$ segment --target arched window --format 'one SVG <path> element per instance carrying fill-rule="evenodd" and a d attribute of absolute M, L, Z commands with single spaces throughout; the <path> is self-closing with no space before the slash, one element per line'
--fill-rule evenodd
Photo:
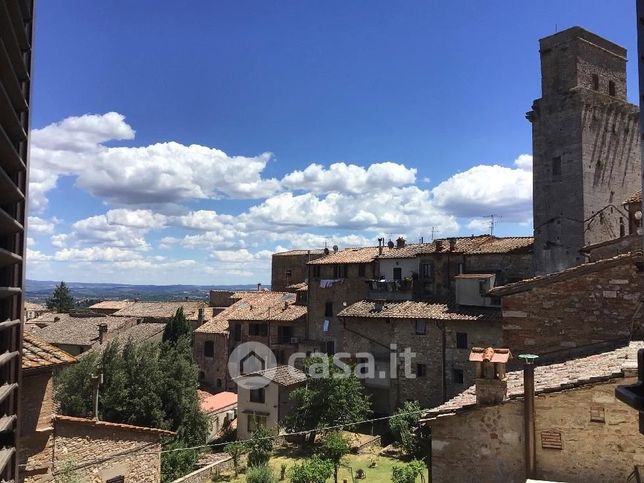
<path fill-rule="evenodd" d="M 204 345 L 204 356 L 207 357 L 214 357 L 214 342 L 212 341 L 206 341 Z"/>

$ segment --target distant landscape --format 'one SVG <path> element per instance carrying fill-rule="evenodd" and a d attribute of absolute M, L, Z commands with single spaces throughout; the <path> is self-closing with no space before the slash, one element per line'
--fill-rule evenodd
<path fill-rule="evenodd" d="M 209 291 L 213 289 L 228 290 L 256 290 L 258 285 L 210 285 L 206 286 L 196 285 L 139 285 L 100 283 L 66 282 L 76 302 L 112 299 L 131 299 L 164 301 L 165 300 L 182 300 L 187 298 L 191 300 L 207 300 Z M 26 280 L 26 299 L 33 302 L 44 302 L 52 293 L 55 287 L 61 281 L 46 281 Z M 266 289 L 271 286 L 261 286 Z"/>

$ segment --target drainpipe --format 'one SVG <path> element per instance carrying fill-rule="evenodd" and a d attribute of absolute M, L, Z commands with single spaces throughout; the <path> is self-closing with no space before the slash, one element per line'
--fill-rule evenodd
<path fill-rule="evenodd" d="M 524 424 L 525 458 L 526 478 L 530 479 L 535 477 L 536 469 L 535 421 L 534 396 L 534 361 L 539 357 L 532 354 L 522 354 L 517 357 L 524 361 Z"/>

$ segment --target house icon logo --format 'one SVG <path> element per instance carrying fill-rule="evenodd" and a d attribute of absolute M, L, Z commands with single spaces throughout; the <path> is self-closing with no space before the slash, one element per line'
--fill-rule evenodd
<path fill-rule="evenodd" d="M 265 345 L 258 342 L 251 341 L 241 344 L 234 349 L 229 358 L 228 363 L 228 369 L 231 379 L 235 381 L 238 386 L 248 389 L 258 389 L 266 386 L 270 381 L 277 365 L 276 359 L 271 349 Z"/>

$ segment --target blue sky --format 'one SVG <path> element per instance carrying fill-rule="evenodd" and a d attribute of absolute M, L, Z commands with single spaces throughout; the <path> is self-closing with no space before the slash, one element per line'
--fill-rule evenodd
<path fill-rule="evenodd" d="M 242 283 L 269 282 L 270 252 L 281 249 L 373 243 L 379 235 L 430 239 L 432 226 L 443 236 L 485 232 L 486 214 L 502 215 L 496 234 L 531 235 L 531 129 L 524 116 L 540 93 L 538 38 L 578 24 L 626 47 L 633 59 L 635 50 L 634 4 L 629 1 L 478 1 L 444 2 L 324 1 L 108 1 L 61 0 L 38 3 L 35 46 L 29 278 L 140 283 Z M 628 62 L 630 100 L 636 100 L 636 62 Z"/>

